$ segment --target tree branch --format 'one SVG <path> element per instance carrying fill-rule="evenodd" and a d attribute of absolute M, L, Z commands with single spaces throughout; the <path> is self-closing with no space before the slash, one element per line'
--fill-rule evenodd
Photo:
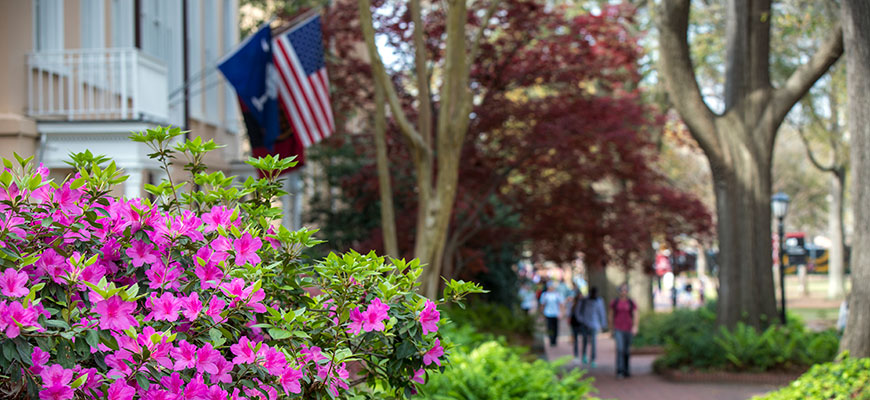
<path fill-rule="evenodd" d="M 765 117 L 769 119 L 765 122 L 778 126 L 791 109 L 807 92 L 820 77 L 825 74 L 828 70 L 839 58 L 843 53 L 843 37 L 841 25 L 838 21 L 831 34 L 806 64 L 802 65 L 795 70 L 783 86 L 774 91 L 773 100 L 768 104 Z M 772 142 L 775 130 L 772 130 L 770 141 Z"/>
<path fill-rule="evenodd" d="M 832 161 L 831 165 L 827 166 L 822 165 L 820 161 L 816 157 L 813 151 L 811 150 L 810 143 L 803 129 L 795 128 L 803 143 L 806 150 L 807 155 L 813 165 L 819 170 L 823 172 L 834 172 L 836 166 L 835 163 L 836 160 Z"/>
<path fill-rule="evenodd" d="M 432 111 L 430 89 L 430 83 L 427 65 L 427 55 L 423 33 L 425 29 L 422 19 L 422 13 L 420 0 L 410 0 L 410 7 L 414 26 L 413 35 L 413 40 L 415 48 L 415 66 L 416 72 L 419 108 L 418 128 L 423 140 L 427 145 L 431 145 L 432 123 Z"/>
<path fill-rule="evenodd" d="M 485 15 L 479 28 L 472 40 L 469 55 L 469 59 L 468 68 L 470 69 L 475 62 L 480 48 L 480 42 L 482 41 L 484 32 L 496 10 L 500 0 L 492 0 L 486 11 Z"/>
<path fill-rule="evenodd" d="M 387 100 L 393 115 L 396 120 L 401 132 L 411 143 L 412 147 L 431 155 L 431 148 L 424 140 L 408 119 L 401 107 L 395 88 L 390 81 L 375 43 L 375 31 L 373 25 L 371 13 L 371 4 L 370 0 L 358 0 L 358 5 L 360 17 L 360 24 L 368 52 L 373 73 L 376 80 L 375 84 L 380 85 L 384 88 Z"/>
<path fill-rule="evenodd" d="M 692 134 L 708 155 L 714 155 L 720 152 L 720 147 L 714 124 L 715 115 L 706 105 L 700 91 L 690 56 L 687 34 L 689 20 L 690 0 L 663 0 L 656 13 L 656 24 L 660 32 L 659 39 L 660 54 L 659 58 L 660 70 L 664 76 L 667 90 L 671 100 Z"/>

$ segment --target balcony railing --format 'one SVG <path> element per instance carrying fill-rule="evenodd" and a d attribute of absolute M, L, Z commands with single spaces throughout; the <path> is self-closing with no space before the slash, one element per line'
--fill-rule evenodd
<path fill-rule="evenodd" d="M 142 120 L 163 123 L 168 120 L 168 109 L 167 68 L 158 61 L 134 48 L 116 48 L 112 49 L 79 49 L 31 53 L 28 58 L 29 115 L 38 119 L 49 120 Z"/>

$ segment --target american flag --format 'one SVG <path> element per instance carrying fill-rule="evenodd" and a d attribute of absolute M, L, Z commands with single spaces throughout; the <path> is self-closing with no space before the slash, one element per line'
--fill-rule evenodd
<path fill-rule="evenodd" d="M 282 110 L 298 135 L 304 146 L 308 147 L 331 135 L 335 128 L 329 97 L 328 82 L 324 61 L 320 17 L 316 15 L 303 21 L 286 32 L 273 38 L 272 45 L 274 64 L 280 78 L 278 86 L 278 99 Z"/>

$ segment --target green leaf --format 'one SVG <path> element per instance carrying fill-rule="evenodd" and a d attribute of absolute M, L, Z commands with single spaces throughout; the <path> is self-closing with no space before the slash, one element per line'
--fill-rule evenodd
<path fill-rule="evenodd" d="M 71 383 L 70 388 L 74 389 L 84 384 L 88 377 L 88 375 L 89 374 L 85 373 L 81 375 L 81 376 Z"/>
<path fill-rule="evenodd" d="M 404 340 L 398 347 L 396 351 L 396 357 L 400 359 L 408 358 L 415 353 L 416 353 L 417 349 L 415 345 L 409 340 Z"/>
<path fill-rule="evenodd" d="M 269 328 L 268 331 L 269 335 L 275 340 L 280 340 L 288 338 L 292 336 L 292 333 L 286 330 L 278 328 Z"/>
<path fill-rule="evenodd" d="M 150 387 L 150 383 L 146 376 L 145 375 L 141 373 L 137 373 L 136 376 L 136 380 L 141 388 L 145 389 L 146 390 Z"/>
<path fill-rule="evenodd" d="M 97 348 L 99 344 L 99 334 L 96 330 L 92 329 L 86 332 L 85 341 L 93 348 Z"/>

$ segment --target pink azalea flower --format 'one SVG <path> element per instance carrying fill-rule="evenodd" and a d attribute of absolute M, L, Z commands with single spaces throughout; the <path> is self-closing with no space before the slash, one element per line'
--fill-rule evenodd
<path fill-rule="evenodd" d="M 214 252 L 212 258 L 214 262 L 219 263 L 226 260 L 230 254 L 228 252 L 233 249 L 233 245 L 226 237 L 220 236 L 213 240 L 210 245 Z"/>
<path fill-rule="evenodd" d="M 44 274 L 48 275 L 55 283 L 63 284 L 64 282 L 61 277 L 65 275 L 68 267 L 68 264 L 66 259 L 58 254 L 54 249 L 49 248 L 44 251 L 35 265 L 40 276 Z"/>
<path fill-rule="evenodd" d="M 214 295 L 209 302 L 209 305 L 205 315 L 213 318 L 217 322 L 221 322 L 225 319 L 220 316 L 226 305 L 226 302 Z"/>
<path fill-rule="evenodd" d="M 215 231 L 219 227 L 226 227 L 230 225 L 233 212 L 233 210 L 228 209 L 224 206 L 213 206 L 210 212 L 203 214 L 202 218 L 202 222 L 205 223 L 204 233 L 209 233 Z M 233 224 L 238 226 L 238 223 Z"/>
<path fill-rule="evenodd" d="M 80 280 L 92 283 L 96 283 L 100 281 L 106 274 L 106 268 L 102 263 L 98 262 L 89 266 L 88 266 L 82 270 L 80 276 Z"/>
<path fill-rule="evenodd" d="M 160 381 L 161 385 L 168 390 L 171 394 L 178 395 L 182 393 L 185 383 L 181 376 L 178 372 L 174 372 L 168 376 L 163 376 Z"/>
<path fill-rule="evenodd" d="M 271 245 L 274 250 L 280 250 L 282 246 L 280 242 L 276 239 L 272 237 L 268 236 L 264 236 L 265 240 Z M 268 234 L 274 234 L 276 233 L 274 228 L 270 226 L 266 232 Z"/>
<path fill-rule="evenodd" d="M 117 331 L 122 331 L 132 326 L 139 326 L 138 322 L 133 315 L 136 308 L 136 302 L 124 302 L 117 294 L 108 299 L 97 302 L 93 311 L 100 315 L 100 328 Z"/>
<path fill-rule="evenodd" d="M 362 329 L 363 323 L 363 318 L 362 314 L 359 310 L 359 307 L 355 307 L 357 308 L 352 309 L 349 314 L 349 318 L 351 322 L 348 327 L 347 332 L 355 335 L 359 334 Z"/>
<path fill-rule="evenodd" d="M 424 370 L 425 369 L 421 368 L 417 370 L 415 370 L 413 375 L 409 378 L 411 381 L 416 382 L 421 384 L 425 384 L 424 375 Z"/>
<path fill-rule="evenodd" d="M 248 262 L 255 266 L 260 263 L 261 259 L 257 254 L 257 252 L 262 246 L 261 238 L 253 238 L 249 232 L 245 232 L 242 237 L 234 240 L 233 244 L 233 248 L 235 252 L 235 263 L 238 265 L 244 265 Z"/>
<path fill-rule="evenodd" d="M 430 300 L 426 300 L 424 309 L 420 312 L 419 316 L 419 320 L 422 327 L 423 335 L 426 335 L 431 332 L 437 332 L 438 328 L 437 323 L 440 319 L 440 314 L 437 310 L 435 304 Z"/>
<path fill-rule="evenodd" d="M 81 209 L 77 204 L 83 192 L 79 189 L 71 189 L 69 181 L 62 186 L 63 187 L 57 189 L 54 194 L 54 202 L 58 204 L 60 209 L 65 213 L 69 215 L 72 214 L 81 214 Z"/>
<path fill-rule="evenodd" d="M 318 363 L 319 361 L 327 359 L 327 357 L 323 356 L 320 347 L 316 346 L 309 347 L 302 344 L 300 353 L 304 355 L 301 359 L 301 364 L 306 364 L 310 362 Z"/>
<path fill-rule="evenodd" d="M 13 268 L 7 268 L 1 276 L 0 274 L 0 293 L 6 296 L 16 298 L 25 296 L 30 293 L 28 288 L 27 290 L 28 276 L 26 273 L 17 271 Z"/>
<path fill-rule="evenodd" d="M 301 393 L 301 387 L 300 380 L 303 376 L 302 371 L 287 367 L 284 371 L 279 380 L 279 382 L 287 395 L 291 393 Z"/>
<path fill-rule="evenodd" d="M 202 303 L 199 299 L 199 296 L 197 292 L 192 292 L 189 296 L 185 298 L 181 298 L 182 312 L 185 318 L 192 322 L 196 320 L 203 307 Z"/>
<path fill-rule="evenodd" d="M 244 299 L 250 294 L 246 290 L 246 282 L 240 278 L 236 278 L 231 281 L 223 283 L 220 288 L 223 293 L 228 296 L 235 299 L 238 298 Z"/>
<path fill-rule="evenodd" d="M 211 374 L 211 379 L 212 383 L 216 383 L 220 382 L 229 384 L 233 382 L 231 374 L 232 369 L 234 364 L 228 361 L 225 358 L 221 357 L 216 362 L 218 372 Z"/>
<path fill-rule="evenodd" d="M 436 339 L 432 348 L 426 352 L 423 356 L 423 361 L 424 365 L 429 365 L 433 362 L 440 366 L 441 364 L 439 357 L 443 356 L 444 353 L 443 348 L 440 344 L 440 339 Z"/>
<path fill-rule="evenodd" d="M 178 315 L 182 307 L 181 302 L 171 293 L 167 292 L 157 299 L 156 294 L 153 294 L 145 304 L 151 309 L 151 313 L 145 317 L 145 321 L 158 320 L 158 321 L 163 320 L 174 322 L 178 319 Z"/>
<path fill-rule="evenodd" d="M 50 356 L 48 352 L 43 351 L 40 347 L 34 347 L 31 356 L 32 366 L 30 367 L 30 371 L 35 374 L 40 374 L 44 369 L 45 365 L 49 360 Z"/>
<path fill-rule="evenodd" d="M 133 362 L 132 355 L 131 353 L 125 350 L 119 350 L 105 356 L 105 363 L 110 369 L 106 374 L 106 378 L 118 379 L 123 378 L 133 372 L 132 368 L 125 361 Z"/>
<path fill-rule="evenodd" d="M 211 374 L 216 374 L 218 371 L 218 361 L 224 359 L 219 351 L 214 349 L 210 343 L 205 343 L 202 348 L 201 347 L 197 353 L 197 360 L 196 367 L 198 372 L 201 373 L 207 372 Z"/>
<path fill-rule="evenodd" d="M 229 393 L 217 385 L 209 387 L 207 392 L 203 400 L 226 400 Z"/>
<path fill-rule="evenodd" d="M 41 329 L 41 326 L 37 323 L 38 315 L 37 310 L 33 306 L 24 307 L 21 303 L 13 301 L 7 305 L 3 300 L 0 304 L 0 331 L 4 331 L 8 338 L 12 339 L 20 335 L 20 330 L 18 324 L 25 327 L 35 326 Z"/>
<path fill-rule="evenodd" d="M 197 375 L 192 379 L 190 380 L 184 388 L 184 394 L 179 398 L 188 399 L 200 399 L 204 398 L 207 394 L 209 390 L 208 386 L 204 383 L 202 375 Z"/>
<path fill-rule="evenodd" d="M 362 313 L 363 321 L 362 329 L 367 332 L 374 331 L 384 331 L 385 327 L 382 321 L 389 319 L 387 312 L 389 310 L 389 306 L 381 302 L 381 300 L 375 297 L 371 302 L 366 311 Z"/>
<path fill-rule="evenodd" d="M 126 250 L 125 254 L 131 258 L 132 264 L 136 267 L 140 267 L 145 264 L 153 264 L 159 262 L 159 253 L 154 248 L 153 244 L 143 241 L 133 240 L 130 247 Z"/>
<path fill-rule="evenodd" d="M 44 387 L 63 386 L 68 386 L 72 380 L 73 376 L 73 371 L 65 368 L 58 364 L 55 364 L 45 369 L 40 374 L 41 379 L 42 377 Z"/>
<path fill-rule="evenodd" d="M 73 398 L 73 391 L 69 386 L 73 376 L 73 371 L 63 368 L 60 364 L 55 364 L 41 371 L 40 376 L 43 382 L 42 385 L 43 389 L 40 393 L 40 398 L 46 400 L 69 400 Z"/>
<path fill-rule="evenodd" d="M 237 356 L 233 360 L 233 364 L 247 364 L 255 362 L 257 356 L 253 349 L 255 344 L 249 341 L 247 337 L 242 336 L 237 344 L 231 345 L 230 347 L 231 353 Z"/>
<path fill-rule="evenodd" d="M 204 266 L 196 266 L 194 273 L 200 279 L 200 283 L 203 290 L 207 290 L 218 286 L 218 283 L 222 281 L 224 274 L 222 270 L 216 265 L 208 264 Z"/>
<path fill-rule="evenodd" d="M 195 345 L 191 344 L 185 340 L 180 340 L 178 347 L 171 349 L 171 355 L 175 360 L 173 367 L 174 370 L 179 371 L 189 368 L 193 368 L 196 364 L 197 349 Z"/>
<path fill-rule="evenodd" d="M 179 279 L 182 273 L 182 268 L 178 263 L 172 262 L 168 267 L 162 263 L 153 264 L 145 273 L 150 282 L 149 283 L 149 289 L 155 289 L 165 288 L 174 289 L 178 289 L 180 285 Z"/>
<path fill-rule="evenodd" d="M 132 400 L 136 392 L 134 388 L 128 385 L 124 379 L 119 379 L 109 385 L 107 393 L 108 400 Z"/>
<path fill-rule="evenodd" d="M 283 371 L 287 363 L 285 355 L 280 351 L 267 345 L 263 345 L 258 355 L 263 358 L 260 364 L 271 374 L 275 376 L 279 376 L 283 374 Z"/>
<path fill-rule="evenodd" d="M 58 386 L 48 387 L 42 386 L 45 388 L 39 392 L 39 396 L 41 400 L 69 400 L 73 399 L 74 393 L 72 389 L 68 386 Z"/>
<path fill-rule="evenodd" d="M 266 307 L 261 302 L 265 297 L 265 292 L 263 289 L 259 289 L 258 291 L 251 294 L 250 298 L 245 305 L 250 308 L 255 313 L 262 313 L 266 312 Z M 245 290 L 249 292 L 253 290 L 253 285 Z"/>

